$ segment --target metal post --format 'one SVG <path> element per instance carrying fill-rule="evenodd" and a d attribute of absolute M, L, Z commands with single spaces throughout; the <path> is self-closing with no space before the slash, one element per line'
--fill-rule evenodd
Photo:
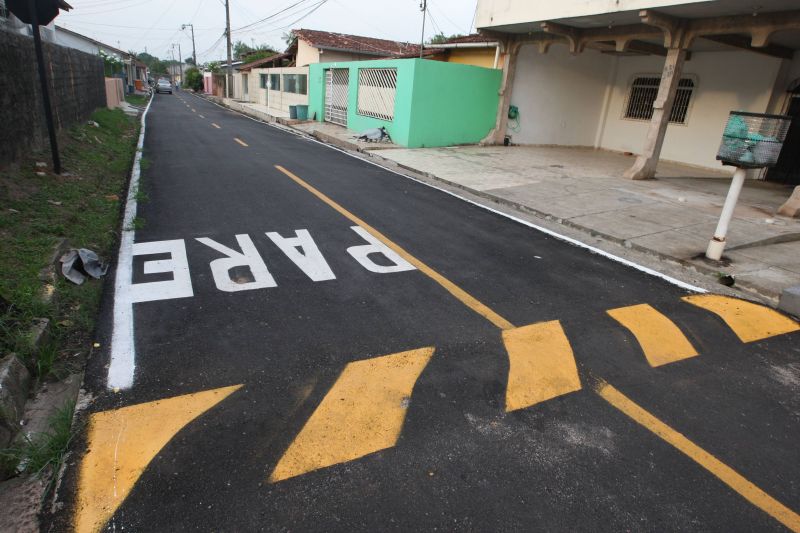
<path fill-rule="evenodd" d="M 424 42 L 425 27 L 425 23 L 427 6 L 427 0 L 422 0 L 421 5 L 420 3 L 420 8 L 423 13 L 422 27 L 422 31 L 420 47 L 420 60 L 423 56 Z"/>
<path fill-rule="evenodd" d="M 180 43 L 178 43 L 178 50 L 179 67 L 180 83 L 183 84 L 183 72 L 184 74 L 183 65 L 183 60 L 181 50 Z"/>
<path fill-rule="evenodd" d="M 726 237 L 729 225 L 736 205 L 745 180 L 746 172 L 743 168 L 737 168 L 734 174 L 730 189 L 726 198 L 718 224 L 713 237 L 709 243 L 706 254 L 707 258 L 717 261 L 721 259 L 726 243 Z"/>
<path fill-rule="evenodd" d="M 192 44 L 193 53 L 192 58 L 193 56 L 194 67 L 196 68 L 199 66 L 197 65 L 196 50 L 194 32 L 193 24 L 185 24 L 181 26 L 182 31 L 187 26 L 191 28 L 191 32 Z"/>
<path fill-rule="evenodd" d="M 227 65 L 226 88 L 226 93 L 228 98 L 233 98 L 232 89 L 233 80 L 232 77 L 232 58 L 230 18 L 229 0 L 225 0 L 226 18 L 227 53 Z"/>
<path fill-rule="evenodd" d="M 57 141 L 55 126 L 53 118 L 45 67 L 38 18 L 35 4 L 35 0 L 28 0 L 29 15 L 31 19 L 31 26 L 33 35 L 38 68 L 38 72 L 41 85 L 42 99 L 44 107 L 45 119 L 47 124 L 53 165 L 53 170 L 55 174 L 61 174 L 61 165 Z"/>

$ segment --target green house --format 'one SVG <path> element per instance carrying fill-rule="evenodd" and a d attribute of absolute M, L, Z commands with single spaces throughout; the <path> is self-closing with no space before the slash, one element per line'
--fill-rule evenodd
<path fill-rule="evenodd" d="M 383 60 L 311 64 L 308 83 L 309 101 L 309 118 L 335 123 L 357 132 L 382 126 L 386 128 L 395 144 L 411 148 L 448 146 L 479 143 L 495 126 L 502 71 L 461 64 L 419 59 L 391 59 Z"/>

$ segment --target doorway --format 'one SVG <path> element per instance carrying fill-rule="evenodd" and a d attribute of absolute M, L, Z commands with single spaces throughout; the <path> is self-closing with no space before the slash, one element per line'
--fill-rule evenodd
<path fill-rule="evenodd" d="M 790 100 L 786 115 L 791 116 L 792 121 L 781 151 L 778 161 L 775 166 L 768 171 L 766 178 L 769 181 L 791 185 L 800 185 L 800 91 L 795 89 Z"/>

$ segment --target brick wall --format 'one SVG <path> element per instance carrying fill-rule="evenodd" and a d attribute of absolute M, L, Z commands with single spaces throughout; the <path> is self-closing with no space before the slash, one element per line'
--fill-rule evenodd
<path fill-rule="evenodd" d="M 32 149 L 47 148 L 47 131 L 40 91 L 33 39 L 26 36 L 0 30 L 0 166 L 14 161 Z M 103 63 L 102 58 L 76 50 L 48 43 L 42 43 L 47 70 L 54 120 L 58 128 L 62 129 L 87 119 L 96 108 L 105 106 L 105 96 Z"/>

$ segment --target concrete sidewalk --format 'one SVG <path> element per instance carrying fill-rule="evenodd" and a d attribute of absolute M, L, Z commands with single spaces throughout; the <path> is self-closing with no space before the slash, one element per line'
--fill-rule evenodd
<path fill-rule="evenodd" d="M 498 203 L 508 205 L 626 246 L 692 267 L 709 275 L 729 274 L 734 276 L 736 285 L 777 303 L 784 288 L 800 285 L 800 220 L 775 215 L 791 193 L 791 187 L 753 180 L 746 183 L 732 222 L 724 262 L 717 265 L 704 259 L 703 254 L 715 228 L 730 182 L 728 174 L 667 162 L 660 163 L 656 180 L 634 181 L 619 178 L 631 163 L 633 157 L 611 152 L 580 148 L 519 146 L 515 147 L 479 146 L 415 149 L 398 148 L 390 144 L 373 144 L 354 141 L 355 132 L 326 123 L 303 123 L 292 126 L 338 146 L 370 153 L 405 168 L 456 186 Z"/>
<path fill-rule="evenodd" d="M 358 133 L 329 123 L 291 121 L 290 127 L 339 147 L 368 154 L 377 162 L 389 163 L 466 191 L 497 204 L 504 205 L 658 258 L 680 264 L 715 279 L 727 274 L 734 277 L 736 287 L 761 297 L 777 305 L 782 292 L 787 288 L 800 285 L 800 220 L 777 215 L 777 210 L 792 193 L 791 187 L 749 179 L 742 192 L 729 232 L 727 249 L 722 263 L 708 262 L 703 255 L 715 228 L 730 182 L 729 174 L 668 162 L 659 163 L 656 180 L 632 181 L 620 177 L 633 162 L 632 156 L 607 151 L 568 147 L 500 146 L 467 146 L 440 148 L 404 149 L 389 143 L 367 143 L 354 140 Z M 244 105 L 224 102 L 230 107 L 260 119 L 287 124 L 287 120 L 264 116 Z"/>

